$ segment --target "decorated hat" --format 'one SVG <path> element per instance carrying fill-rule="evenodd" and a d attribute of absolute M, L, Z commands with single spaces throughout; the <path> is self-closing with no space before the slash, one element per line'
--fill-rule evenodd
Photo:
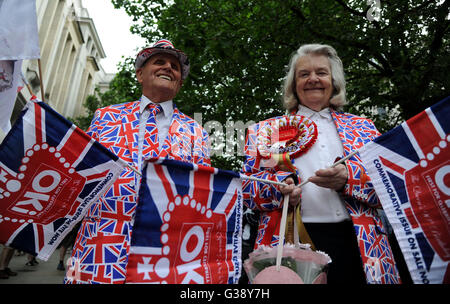
<path fill-rule="evenodd" d="M 164 39 L 156 42 L 153 46 L 146 48 L 139 52 L 136 58 L 135 63 L 135 68 L 136 70 L 144 66 L 147 60 L 152 56 L 159 53 L 165 53 L 170 54 L 174 56 L 179 60 L 182 70 L 182 79 L 185 79 L 189 73 L 190 65 L 189 60 L 186 54 L 180 50 L 176 49 L 173 45 L 169 40 Z"/>

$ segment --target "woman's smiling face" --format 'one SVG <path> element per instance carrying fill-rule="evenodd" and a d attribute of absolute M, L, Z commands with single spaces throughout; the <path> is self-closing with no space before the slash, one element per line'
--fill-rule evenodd
<path fill-rule="evenodd" d="M 333 92 L 331 69 L 329 61 L 327 57 L 322 55 L 307 55 L 301 57 L 297 60 L 295 76 L 295 89 L 301 104 L 315 111 L 319 111 L 329 106 L 330 102 L 329 102 Z"/>

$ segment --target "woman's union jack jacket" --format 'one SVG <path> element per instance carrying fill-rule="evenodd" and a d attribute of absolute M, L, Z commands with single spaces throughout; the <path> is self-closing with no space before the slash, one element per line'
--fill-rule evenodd
<path fill-rule="evenodd" d="M 349 177 L 346 184 L 341 193 L 354 225 L 367 282 L 372 283 L 378 282 L 385 283 L 399 283 L 400 279 L 393 256 L 382 222 L 377 213 L 377 208 L 381 208 L 380 202 L 358 154 L 345 161 Z M 261 245 L 269 245 L 273 246 L 278 244 L 282 205 L 282 195 L 277 185 L 260 183 L 255 181 L 245 180 L 243 184 L 243 190 L 244 204 L 251 209 L 258 209 L 261 213 L 256 240 L 255 249 Z M 344 157 L 380 135 L 372 121 L 368 119 L 346 113 L 331 111 L 332 117 L 343 145 L 344 151 Z M 260 158 L 257 151 L 257 135 L 264 126 L 270 125 L 270 121 L 277 118 L 272 118 L 249 126 L 245 148 L 245 159 L 242 173 L 256 177 L 276 181 L 282 181 L 293 174 L 289 172 L 277 171 L 273 168 L 262 167 Z"/>
<path fill-rule="evenodd" d="M 126 278 L 126 269 L 132 229 L 132 220 L 137 204 L 136 186 L 140 182 L 140 178 L 131 168 L 126 168 L 112 186 L 98 201 L 91 206 L 82 222 L 73 250 L 65 280 L 66 283 L 124 283 Z M 130 165 L 136 167 L 138 162 L 139 108 L 139 101 L 109 106 L 97 110 L 87 133 Z M 181 112 L 175 105 L 170 128 L 162 148 L 157 150 L 158 142 L 155 136 L 156 126 L 152 129 L 147 126 L 143 147 L 143 158 L 163 157 L 210 166 L 208 135 L 206 131 L 195 121 Z"/>

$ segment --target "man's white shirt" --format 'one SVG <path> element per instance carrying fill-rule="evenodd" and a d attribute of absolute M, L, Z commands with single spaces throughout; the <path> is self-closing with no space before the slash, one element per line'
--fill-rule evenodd
<path fill-rule="evenodd" d="M 158 103 L 161 107 L 163 109 L 156 115 L 155 120 L 158 131 L 158 137 L 159 149 L 160 151 L 168 134 L 170 127 L 172 119 L 173 113 L 173 100 L 169 100 L 164 102 Z M 140 100 L 140 109 L 139 130 L 138 153 L 138 167 L 139 173 L 142 169 L 142 165 L 143 159 L 142 154 L 145 131 L 150 112 L 147 106 L 153 102 L 143 95 Z"/>

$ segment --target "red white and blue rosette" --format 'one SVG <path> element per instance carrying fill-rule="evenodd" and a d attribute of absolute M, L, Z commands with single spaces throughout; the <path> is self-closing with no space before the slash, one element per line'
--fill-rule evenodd
<path fill-rule="evenodd" d="M 312 120 L 300 115 L 285 115 L 270 120 L 270 123 L 265 124 L 261 129 L 258 135 L 257 143 L 258 153 L 263 159 L 275 158 L 280 158 L 276 155 L 282 155 L 285 163 L 286 159 L 290 160 L 294 159 L 307 152 L 309 149 L 316 141 L 318 132 L 316 124 Z"/>

